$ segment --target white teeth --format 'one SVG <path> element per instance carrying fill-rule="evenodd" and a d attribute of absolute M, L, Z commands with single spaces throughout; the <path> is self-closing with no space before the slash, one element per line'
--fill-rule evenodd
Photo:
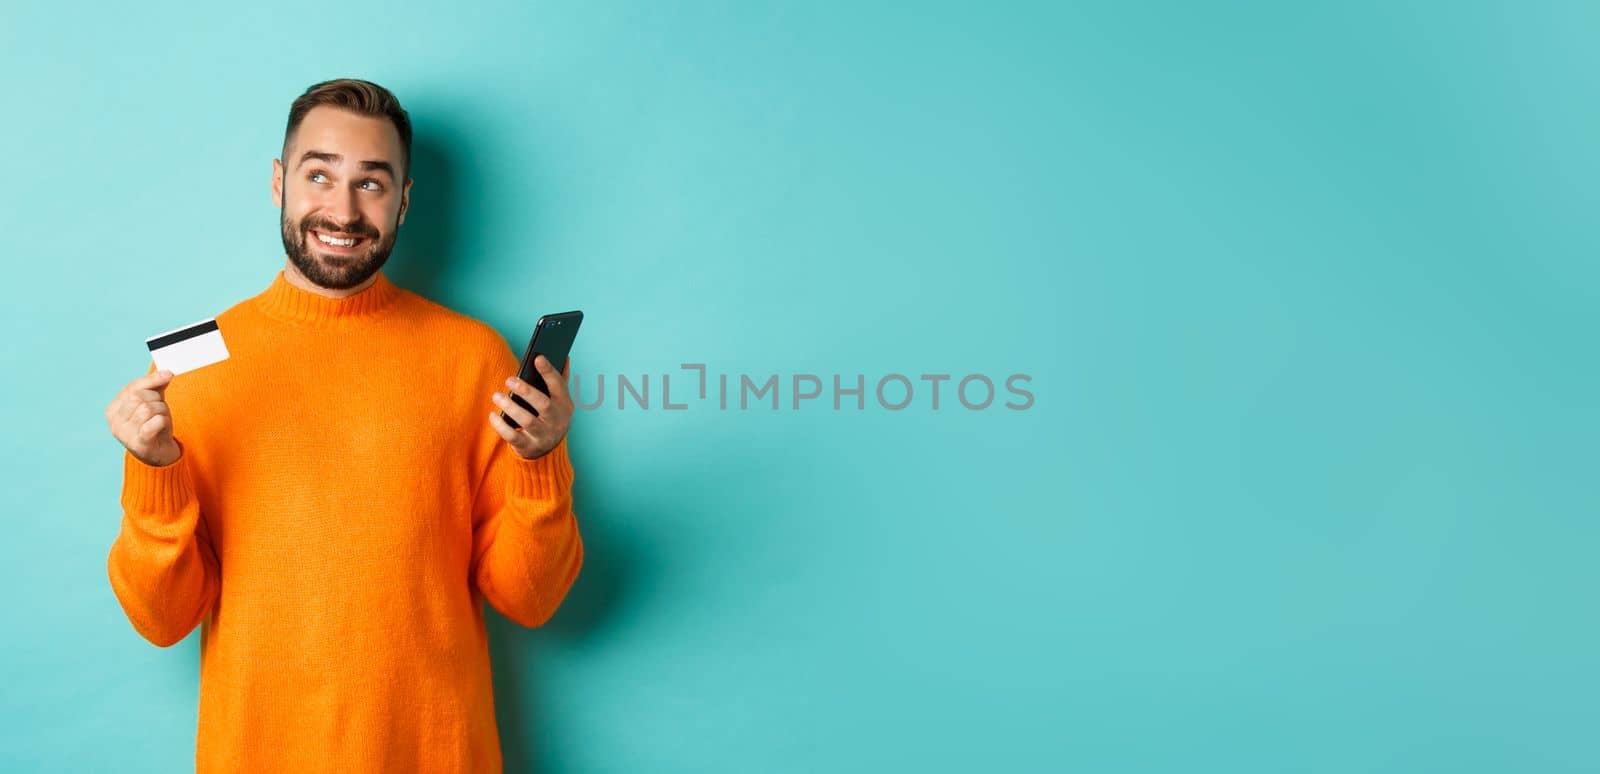
<path fill-rule="evenodd" d="M 354 245 L 356 241 L 354 238 L 344 239 L 337 239 L 319 233 L 315 236 L 322 242 L 331 246 L 340 246 L 349 247 Z"/>

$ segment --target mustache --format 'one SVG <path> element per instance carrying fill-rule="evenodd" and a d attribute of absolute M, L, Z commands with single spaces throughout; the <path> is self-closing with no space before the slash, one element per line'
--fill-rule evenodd
<path fill-rule="evenodd" d="M 327 233 L 340 233 L 372 238 L 376 238 L 380 234 L 371 225 L 363 221 L 342 227 L 326 221 L 312 221 L 308 220 L 301 223 L 302 232 L 308 232 L 313 229 Z"/>

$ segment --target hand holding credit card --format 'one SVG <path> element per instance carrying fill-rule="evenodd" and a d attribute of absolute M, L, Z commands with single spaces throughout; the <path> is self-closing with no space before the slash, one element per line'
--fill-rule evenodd
<path fill-rule="evenodd" d="M 147 338 L 147 346 L 158 369 L 169 371 L 176 375 L 227 359 L 229 355 L 216 320 L 212 318 Z"/>

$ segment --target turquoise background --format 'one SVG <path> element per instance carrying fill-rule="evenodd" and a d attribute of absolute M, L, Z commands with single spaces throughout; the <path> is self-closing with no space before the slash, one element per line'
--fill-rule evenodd
<path fill-rule="evenodd" d="M 8 771 L 173 772 L 193 767 L 199 636 L 164 651 L 138 638 L 110 591 L 104 563 L 120 519 L 121 452 L 102 415 L 114 392 L 146 368 L 143 337 L 211 315 L 264 288 L 284 262 L 268 185 L 289 102 L 313 81 L 353 74 L 395 90 L 417 124 L 414 206 L 389 271 L 397 283 L 492 323 L 519 350 L 538 313 L 578 307 L 589 313 L 574 359 L 580 373 L 676 374 L 685 361 L 736 374 L 1031 374 L 1032 409 L 965 411 L 945 388 L 940 407 L 832 411 L 828 395 L 801 410 L 599 410 L 579 414 L 572 436 L 588 562 L 567 603 L 547 627 L 529 631 L 492 616 L 498 710 L 509 770 L 668 772 L 1365 772 L 1594 771 L 1597 676 L 1596 304 L 1595 219 L 1600 163 L 1600 8 L 1584 3 L 847 4 L 665 3 L 282 3 L 245 6 L 9 4 L 0 12 L 4 401 L 0 768 Z"/>

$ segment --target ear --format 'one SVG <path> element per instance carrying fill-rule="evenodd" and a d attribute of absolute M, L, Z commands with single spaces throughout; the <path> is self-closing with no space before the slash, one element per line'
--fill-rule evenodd
<path fill-rule="evenodd" d="M 281 209 L 284 204 L 284 179 L 283 175 L 284 169 L 281 163 L 278 159 L 274 158 L 272 162 L 272 178 L 270 187 L 271 189 L 272 201 L 275 206 Z"/>
<path fill-rule="evenodd" d="M 403 188 L 400 208 L 397 221 L 397 226 L 403 224 L 406 213 L 409 207 L 409 193 L 414 180 L 408 177 Z"/>

